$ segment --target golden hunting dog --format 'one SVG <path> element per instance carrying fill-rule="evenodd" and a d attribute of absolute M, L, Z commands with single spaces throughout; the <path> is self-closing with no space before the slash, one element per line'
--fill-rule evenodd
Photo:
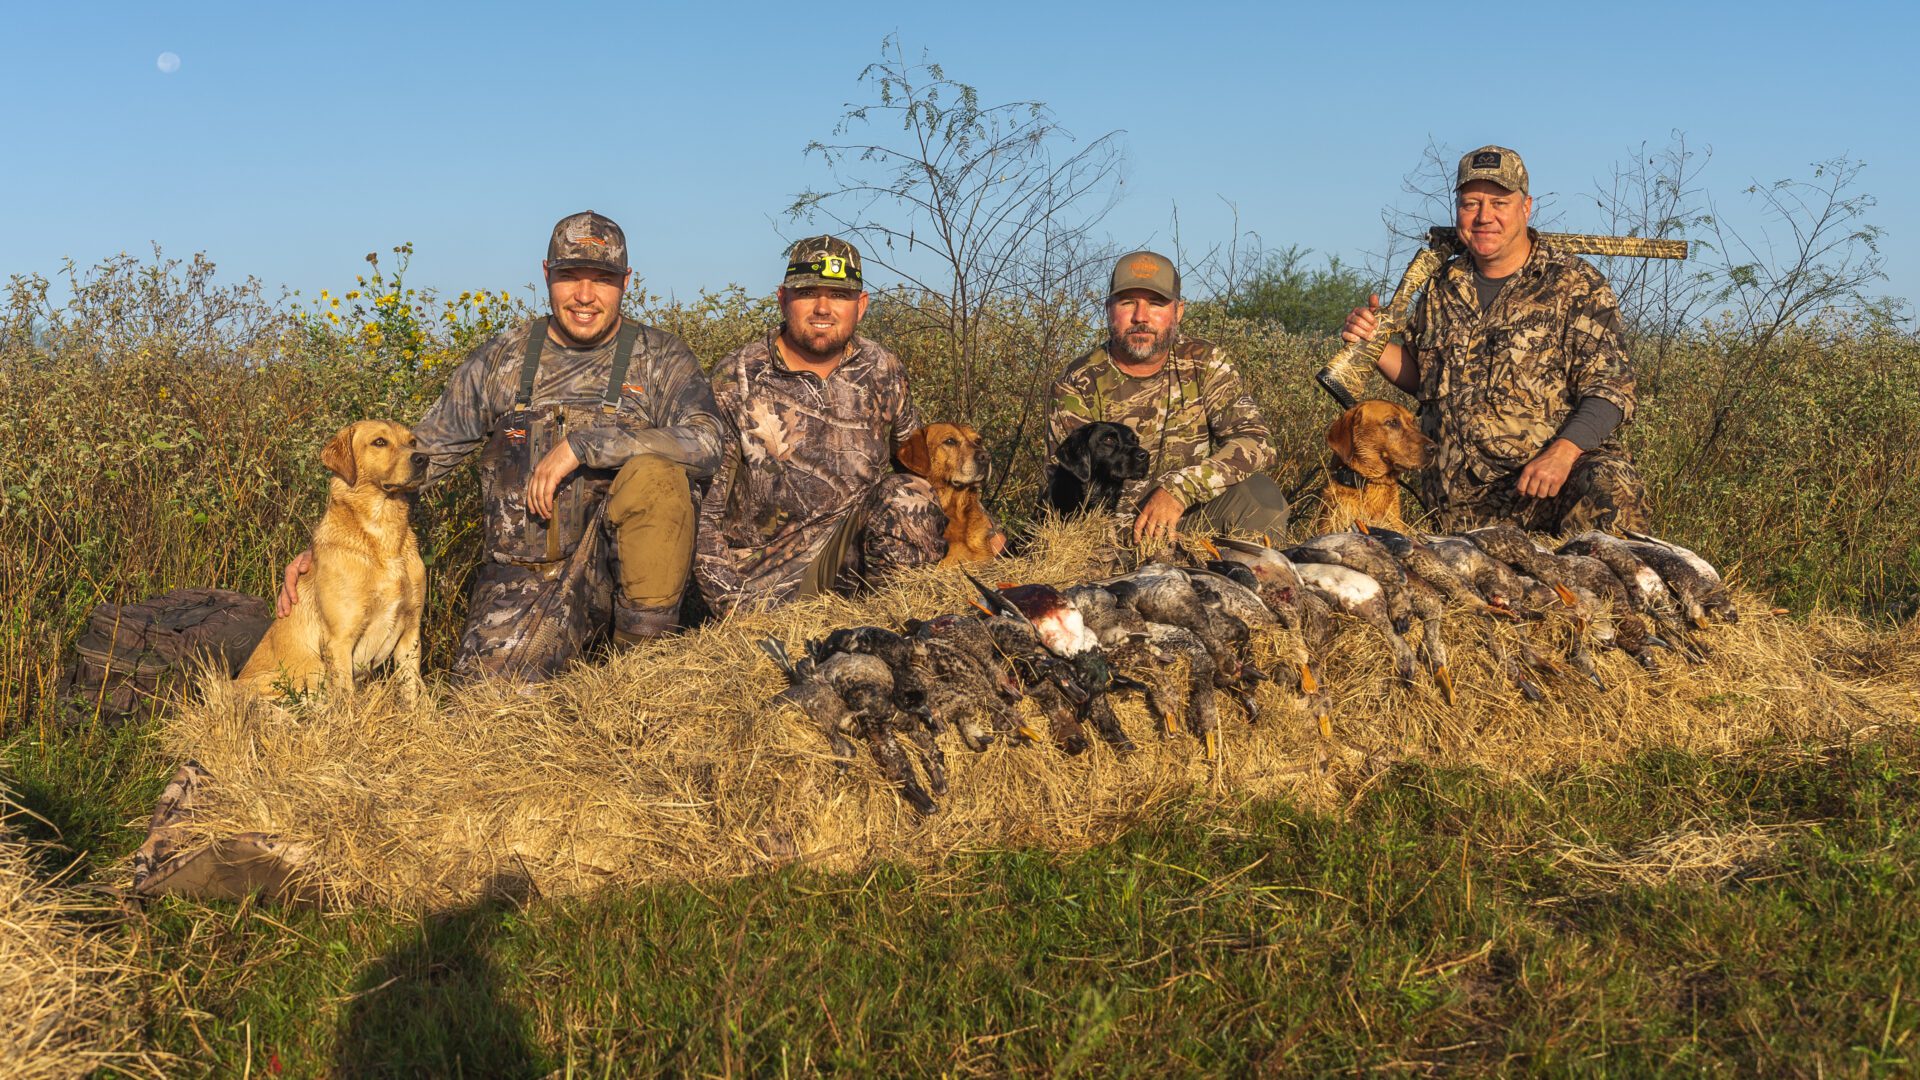
<path fill-rule="evenodd" d="M 1327 482 L 1321 492 L 1322 509 L 1315 529 L 1322 534 L 1347 529 L 1357 520 L 1403 531 L 1407 528 L 1400 511 L 1399 475 L 1431 464 L 1435 453 L 1433 441 L 1420 432 L 1415 416 L 1405 408 L 1391 402 L 1368 400 L 1348 409 L 1331 425 L 1326 438 L 1334 459 L 1329 465 Z"/>
<path fill-rule="evenodd" d="M 945 533 L 947 552 L 940 565 L 990 561 L 1004 546 L 1004 538 L 982 505 L 980 488 L 989 476 L 990 462 L 981 434 L 965 424 L 931 423 L 915 432 L 896 454 L 903 468 L 928 480 L 948 521 Z"/>
<path fill-rule="evenodd" d="M 238 683 L 266 696 L 283 687 L 306 693 L 324 682 L 331 691 L 352 693 L 355 672 L 392 659 L 407 701 L 416 699 L 420 685 L 420 631 L 425 595 L 424 567 L 408 519 L 410 499 L 425 469 L 425 457 L 414 452 L 415 440 L 408 428 L 390 421 L 358 421 L 337 434 L 322 451 L 322 462 L 333 475 L 327 509 L 312 539 L 313 569 L 297 583 L 298 602 L 287 616 L 276 620 L 237 677 Z"/>

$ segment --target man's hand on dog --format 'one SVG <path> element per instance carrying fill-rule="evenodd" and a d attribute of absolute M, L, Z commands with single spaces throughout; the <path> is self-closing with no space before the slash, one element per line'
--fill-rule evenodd
<path fill-rule="evenodd" d="M 551 449 L 536 465 L 529 479 L 526 491 L 526 498 L 529 511 L 543 518 L 551 519 L 554 511 L 554 498 L 559 484 L 581 464 L 569 441 L 564 440 Z"/>
<path fill-rule="evenodd" d="M 283 577 L 283 587 L 277 599 L 276 612 L 278 617 L 285 618 L 291 614 L 293 608 L 298 601 L 297 584 L 301 577 L 312 571 L 314 562 L 311 548 L 299 552 L 286 567 Z"/>
<path fill-rule="evenodd" d="M 1143 506 L 1134 524 L 1133 535 L 1136 544 L 1172 540 L 1176 534 L 1177 526 L 1185 507 L 1180 500 L 1163 488 L 1156 488 Z"/>
<path fill-rule="evenodd" d="M 1551 498 L 1559 494 L 1581 452 L 1575 444 L 1565 438 L 1558 438 L 1523 468 L 1516 483 L 1517 490 L 1522 496 L 1541 499 Z"/>

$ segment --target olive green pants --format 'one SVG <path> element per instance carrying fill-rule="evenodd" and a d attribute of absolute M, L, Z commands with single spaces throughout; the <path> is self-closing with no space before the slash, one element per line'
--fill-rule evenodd
<path fill-rule="evenodd" d="M 1180 527 L 1182 531 L 1278 537 L 1285 533 L 1290 509 L 1284 494 L 1270 477 L 1262 473 L 1254 473 L 1241 482 L 1229 487 L 1213 500 L 1189 508 L 1182 516 Z"/>

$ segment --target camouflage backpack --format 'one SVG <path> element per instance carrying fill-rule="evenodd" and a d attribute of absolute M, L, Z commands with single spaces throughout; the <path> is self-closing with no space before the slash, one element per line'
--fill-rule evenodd
<path fill-rule="evenodd" d="M 231 675 L 237 673 L 272 622 L 272 610 L 265 600 L 228 590 L 209 588 L 181 588 L 132 604 L 101 603 L 93 612 L 75 647 L 75 658 L 55 689 L 63 717 L 71 723 L 87 722 L 96 715 L 107 722 L 122 722 L 150 715 L 182 688 L 200 663 Z"/>

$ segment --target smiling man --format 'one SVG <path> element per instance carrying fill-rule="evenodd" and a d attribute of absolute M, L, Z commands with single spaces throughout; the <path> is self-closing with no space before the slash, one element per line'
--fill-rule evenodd
<path fill-rule="evenodd" d="M 891 470 L 894 454 L 923 425 L 912 402 L 904 367 L 893 353 L 855 331 L 869 306 L 858 250 L 845 240 L 821 235 L 792 245 L 778 297 L 783 319 L 781 326 L 719 361 L 711 385 L 720 415 L 730 424 L 724 464 L 701 504 L 695 570 L 702 597 L 715 612 L 776 605 L 798 597 L 851 589 L 882 580 L 899 569 L 938 561 L 945 553 L 946 518 L 926 480 Z"/>
<path fill-rule="evenodd" d="M 1404 343 L 1387 344 L 1377 364 L 1384 377 L 1419 400 L 1422 429 L 1437 442 L 1437 462 L 1423 474 L 1423 499 L 1442 530 L 1455 531 L 1503 521 L 1546 532 L 1646 529 L 1643 485 L 1618 434 L 1635 409 L 1635 377 L 1621 339 L 1618 303 L 1600 272 L 1579 258 L 1556 250 L 1528 226 L 1533 205 L 1527 171 L 1518 154 L 1501 146 L 1486 146 L 1463 155 L 1456 174 L 1456 225 L 1465 250 L 1437 273 L 1411 312 Z M 1370 340 L 1375 332 L 1378 297 L 1350 314 L 1342 335 L 1347 341 Z"/>
<path fill-rule="evenodd" d="M 1113 269 L 1107 306 L 1109 339 L 1069 365 L 1053 386 L 1048 420 L 1049 460 L 1067 437 L 1084 424 L 1097 421 L 1122 423 L 1133 430 L 1152 460 L 1148 476 L 1128 483 L 1121 497 L 1137 509 L 1132 529 L 1136 543 L 1170 540 L 1179 529 L 1277 535 L 1284 531 L 1288 512 L 1284 495 L 1264 471 L 1276 461 L 1270 430 L 1221 348 L 1179 332 L 1184 311 L 1179 274 L 1170 259 L 1147 250 L 1121 256 Z"/>
<path fill-rule="evenodd" d="M 624 646 L 673 630 L 691 565 L 697 482 L 710 478 L 721 459 L 722 429 L 707 383 L 689 349 L 677 336 L 623 317 L 619 307 L 631 274 L 623 231 L 613 221 L 592 211 L 569 215 L 554 227 L 543 267 L 552 314 L 498 333 L 465 358 L 414 431 L 420 452 L 428 458 L 424 484 L 431 486 L 478 450 L 486 554 L 475 576 L 466 625 L 455 661 L 456 674 L 538 681 L 554 675 L 604 631 Z M 305 552 L 289 566 L 279 606 L 283 615 L 294 602 L 292 584 L 311 564 Z"/>

